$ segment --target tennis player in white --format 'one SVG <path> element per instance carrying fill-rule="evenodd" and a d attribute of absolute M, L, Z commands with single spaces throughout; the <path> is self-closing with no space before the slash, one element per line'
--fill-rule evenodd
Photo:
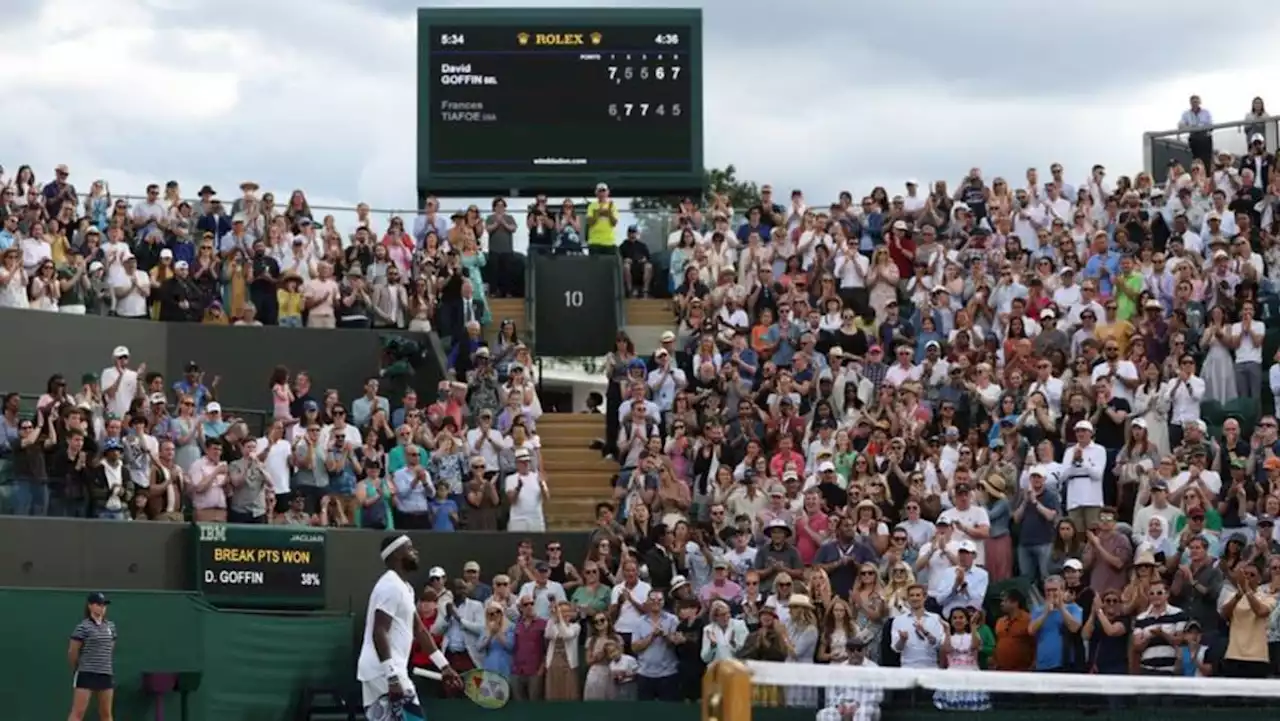
<path fill-rule="evenodd" d="M 372 590 L 368 604 L 362 647 L 358 662 L 357 677 L 362 687 L 362 701 L 368 721 L 425 721 L 408 668 L 408 661 L 415 638 L 430 655 L 431 661 L 440 671 L 446 684 L 460 686 L 461 681 L 433 640 L 416 611 L 415 594 L 408 578 L 418 567 L 418 554 L 407 535 L 386 538 L 381 545 L 381 556 L 388 570 L 379 579 Z"/>

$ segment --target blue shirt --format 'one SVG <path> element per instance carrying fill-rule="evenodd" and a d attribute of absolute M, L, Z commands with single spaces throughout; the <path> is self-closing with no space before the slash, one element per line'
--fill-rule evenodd
<path fill-rule="evenodd" d="M 432 531 L 452 532 L 456 530 L 452 519 L 449 514 L 451 513 L 458 514 L 458 506 L 454 500 L 447 498 L 444 501 L 433 499 L 428 503 L 432 514 Z"/>
<path fill-rule="evenodd" d="M 488 601 L 493 594 L 492 588 L 487 584 L 478 581 L 473 585 L 471 597 L 475 600 L 483 603 Z"/>
<path fill-rule="evenodd" d="M 483 654 L 481 666 L 484 670 L 500 673 L 505 676 L 509 676 L 511 672 L 515 639 L 515 630 L 513 625 L 509 625 L 505 632 L 495 638 L 482 637 L 479 646 Z"/>
<path fill-rule="evenodd" d="M 0 230 L 0 251 L 6 250 L 12 247 L 14 247 L 17 241 L 16 237 L 10 232 L 6 230 Z"/>
<path fill-rule="evenodd" d="M 414 470 L 406 466 L 395 472 L 393 476 L 393 481 L 396 491 L 396 505 L 399 510 L 412 513 L 422 513 L 429 510 L 430 506 L 428 493 L 434 494 L 432 490 L 433 487 L 429 480 L 419 485 L 413 485 Z"/>
<path fill-rule="evenodd" d="M 363 426 L 368 423 L 374 411 L 377 409 L 383 410 L 385 414 L 390 414 L 390 408 L 388 399 L 380 396 L 371 401 L 366 395 L 362 396 L 352 402 L 351 407 L 352 422 L 359 426 Z"/>
<path fill-rule="evenodd" d="M 1085 278 L 1096 280 L 1100 294 L 1109 296 L 1113 290 L 1113 278 L 1119 274 L 1119 254 L 1109 251 L 1105 254 L 1092 256 L 1086 263 L 1083 274 Z M 1105 278 L 1102 271 L 1106 273 Z"/>
<path fill-rule="evenodd" d="M 1056 527 L 1056 521 L 1047 520 L 1036 508 L 1028 503 L 1021 520 L 1018 542 L 1019 546 L 1043 546 L 1052 544 Z M 1040 499 L 1041 505 L 1056 512 L 1061 512 L 1061 502 L 1056 492 L 1046 487 Z"/>
<path fill-rule="evenodd" d="M 678 670 L 678 663 L 674 648 L 661 636 L 656 636 L 648 646 L 637 655 L 638 675 L 648 678 L 663 678 L 675 675 Z M 633 642 L 648 637 L 654 630 L 659 628 L 665 633 L 672 633 L 676 631 L 678 624 L 677 616 L 663 611 L 656 621 L 648 613 L 633 623 L 632 638 Z"/>
<path fill-rule="evenodd" d="M 354 465 L 349 460 L 344 463 L 341 472 L 329 472 L 330 486 L 331 492 L 344 495 L 354 494 L 357 479 Z M 327 461 L 333 461 L 345 459 L 345 451 L 331 449 L 327 455 Z"/>
<path fill-rule="evenodd" d="M 740 375 L 743 379 L 754 383 L 756 376 L 760 369 L 760 366 L 758 354 L 752 349 L 748 347 L 738 351 L 738 356 L 739 362 L 755 369 L 749 372 L 744 369 L 741 364 L 736 367 Z"/>
<path fill-rule="evenodd" d="M 1036 654 L 1035 671 L 1045 671 L 1059 669 L 1064 666 L 1064 639 L 1065 625 L 1062 612 L 1056 609 L 1048 613 L 1036 634 Z M 1066 608 L 1075 618 L 1083 620 L 1081 607 L 1074 603 L 1066 604 Z M 1033 620 L 1045 614 L 1043 606 L 1036 606 L 1032 611 Z"/>
<path fill-rule="evenodd" d="M 784 332 L 779 324 L 772 325 L 765 333 L 763 339 L 768 344 L 778 344 L 771 358 L 778 367 L 790 366 L 801 334 L 800 327 L 793 323 L 789 327 L 789 332 Z"/>

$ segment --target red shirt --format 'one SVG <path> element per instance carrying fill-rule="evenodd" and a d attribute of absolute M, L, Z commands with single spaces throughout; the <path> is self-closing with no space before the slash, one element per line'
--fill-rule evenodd
<path fill-rule="evenodd" d="M 536 618 L 531 621 L 521 620 L 517 622 L 515 629 L 515 638 L 513 654 L 512 673 L 517 676 L 534 676 L 542 669 L 545 659 L 545 638 L 546 620 Z"/>
<path fill-rule="evenodd" d="M 770 475 L 776 478 L 781 478 L 783 473 L 784 468 L 787 463 L 794 463 L 798 474 L 803 479 L 805 475 L 804 468 L 804 458 L 797 452 L 793 450 L 787 455 L 780 451 L 771 460 L 769 465 L 770 471 Z"/>
<path fill-rule="evenodd" d="M 917 248 L 915 241 L 908 236 L 897 242 L 890 241 L 886 235 L 887 245 L 891 258 L 896 265 L 903 280 L 912 277 L 914 273 L 914 255 Z M 912 257 L 908 257 L 908 253 L 912 253 Z"/>
<path fill-rule="evenodd" d="M 413 667 L 425 667 L 429 668 L 433 666 L 428 654 L 421 648 L 415 639 L 411 652 L 410 662 Z M 425 627 L 430 629 L 438 616 L 438 610 L 435 611 L 428 615 L 419 610 L 418 615 Z M 432 636 L 437 648 L 443 648 L 443 634 L 437 635 L 433 633 Z"/>
<path fill-rule="evenodd" d="M 806 566 L 812 563 L 819 545 L 811 539 L 808 534 L 800 530 L 797 521 L 796 538 L 796 547 L 801 559 Z M 830 524 L 828 516 L 820 510 L 806 517 L 806 523 L 810 529 L 817 533 L 822 534 L 829 530 Z"/>

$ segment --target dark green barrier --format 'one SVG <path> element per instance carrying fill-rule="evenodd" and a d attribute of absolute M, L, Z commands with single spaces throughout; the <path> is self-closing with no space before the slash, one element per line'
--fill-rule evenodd
<path fill-rule="evenodd" d="M 142 691 L 143 672 L 203 671 L 201 689 L 190 698 L 191 721 L 281 721 L 290 718 L 301 687 L 348 678 L 353 658 L 353 622 L 349 615 L 274 616 L 214 610 L 190 594 L 145 592 L 113 592 L 109 615 L 120 633 L 115 661 L 117 685 L 115 716 L 120 719 L 154 719 L 154 701 Z M 5 632 L 6 672 L 0 675 L 0 698 L 5 699 L 5 719 L 53 719 L 66 717 L 70 702 L 71 672 L 65 659 L 70 633 L 83 614 L 85 594 L 73 591 L 1 589 L 0 616 L 10 620 Z M 178 697 L 172 694 L 165 706 L 165 718 L 179 719 Z"/>
<path fill-rule="evenodd" d="M 536 254 L 530 260 L 528 274 L 527 327 L 536 354 L 548 357 L 600 356 L 613 350 L 616 332 L 625 325 L 620 258 L 615 255 L 562 255 Z"/>
<path fill-rule="evenodd" d="M 78 589 L 195 591 L 191 526 L 184 524 L 37 519 L 7 517 L 0 521 L 0 587 Z M 429 567 L 439 565 L 452 576 L 459 575 L 465 561 L 477 560 L 486 579 L 504 571 L 514 562 L 517 542 L 522 538 L 531 538 L 539 551 L 550 541 L 559 541 L 565 549 L 565 558 L 578 565 L 586 555 L 586 533 L 540 534 L 409 532 L 423 559 L 419 581 L 424 585 Z M 325 608 L 330 611 L 363 613 L 368 594 L 383 569 L 378 548 L 385 534 L 371 531 L 340 529 L 325 532 Z"/>
<path fill-rule="evenodd" d="M 134 366 L 145 362 L 149 370 L 163 372 L 171 383 L 181 377 L 188 362 L 195 361 L 206 371 L 205 383 L 220 375 L 218 395 L 224 406 L 253 409 L 270 408 L 269 377 L 278 364 L 295 371 L 307 370 L 318 393 L 334 387 L 346 401 L 359 397 L 366 379 L 379 373 L 382 355 L 381 336 L 389 332 L 374 330 L 318 330 L 269 327 L 228 327 L 126 320 L 114 318 L 0 309 L 0 337 L 23 340 L 22 352 L 0 354 L 0 374 L 5 390 L 42 393 L 51 374 L 62 373 L 76 390 L 82 373 L 99 372 L 110 365 L 112 348 L 121 345 L 129 347 Z M 427 398 L 434 398 L 438 382 L 444 377 L 443 350 L 435 333 L 428 334 L 393 331 L 394 335 L 409 337 L 428 351 L 411 385 Z"/>

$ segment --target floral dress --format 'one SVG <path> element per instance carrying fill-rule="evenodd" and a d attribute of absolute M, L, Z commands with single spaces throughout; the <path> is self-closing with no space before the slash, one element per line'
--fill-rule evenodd
<path fill-rule="evenodd" d="M 950 638 L 950 649 L 946 652 L 947 670 L 956 670 L 975 671 L 980 669 L 978 662 L 978 654 L 981 644 L 975 633 L 954 634 Z M 941 710 L 962 711 L 983 711 L 991 709 L 990 696 L 986 692 L 974 690 L 958 690 L 956 691 L 936 691 L 933 698 L 935 707 Z"/>
<path fill-rule="evenodd" d="M 613 696 L 612 692 L 614 687 L 609 659 L 604 656 L 603 649 L 613 639 L 603 636 L 597 636 L 588 640 L 585 651 L 588 657 L 595 655 L 601 657 L 600 661 L 591 665 L 587 672 L 583 693 L 583 700 L 591 701 L 604 700 L 611 700 Z"/>

